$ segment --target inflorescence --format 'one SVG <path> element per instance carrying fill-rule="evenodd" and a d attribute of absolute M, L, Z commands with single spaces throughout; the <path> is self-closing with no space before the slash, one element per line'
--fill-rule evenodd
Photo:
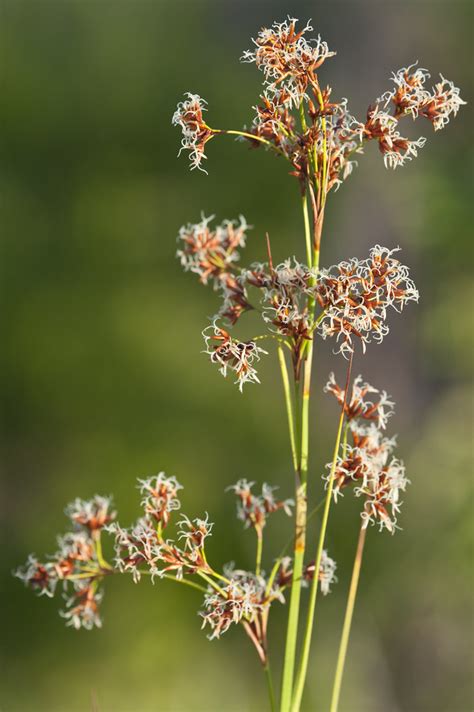
<path fill-rule="evenodd" d="M 183 513 L 178 521 L 172 522 L 173 515 L 182 507 L 178 493 L 183 488 L 175 478 L 162 472 L 153 477 L 138 480 L 143 515 L 133 524 L 125 528 L 117 521 L 111 498 L 96 496 L 90 500 L 75 499 L 65 510 L 73 529 L 58 538 L 58 551 L 42 563 L 32 554 L 24 565 L 14 574 L 39 595 L 54 596 L 59 585 L 62 590 L 66 608 L 59 612 L 73 628 L 91 629 L 102 625 L 99 608 L 103 598 L 103 579 L 114 574 L 130 574 L 136 584 L 144 576 L 150 576 L 151 580 L 170 578 L 186 583 L 190 576 L 202 583 L 194 585 L 204 593 L 203 624 L 211 627 L 210 639 L 218 638 L 234 623 L 242 623 L 261 657 L 265 655 L 267 622 L 270 607 L 273 601 L 285 602 L 284 594 L 291 580 L 285 556 L 276 559 L 269 577 L 258 567 L 256 571 L 235 570 L 232 564 L 225 566 L 222 574 L 218 572 L 207 561 L 206 541 L 212 534 L 213 525 L 207 513 L 204 517 L 191 519 Z M 275 488 L 263 483 L 261 495 L 252 494 L 253 483 L 242 479 L 229 488 L 237 497 L 239 518 L 261 538 L 268 516 L 280 510 L 291 516 L 293 499 L 278 500 L 275 496 Z M 335 564 L 327 555 L 320 568 L 321 591 L 326 594 L 334 579 Z M 113 566 L 103 557 L 102 534 L 111 535 L 115 554 Z M 309 563 L 304 577 L 309 580 L 315 575 Z M 175 537 L 166 536 L 171 523 L 175 523 Z"/>
<path fill-rule="evenodd" d="M 144 577 L 172 579 L 200 591 L 204 601 L 200 615 L 211 639 L 218 638 L 234 624 L 243 626 L 268 674 L 267 622 L 272 602 L 284 603 L 289 587 L 291 594 L 282 688 L 282 711 L 298 710 L 307 669 L 316 593 L 328 594 L 336 580 L 336 564 L 324 547 L 330 505 L 351 488 L 362 503 L 361 529 L 349 596 L 355 597 L 365 534 L 369 523 L 395 533 L 403 494 L 408 484 L 404 464 L 393 455 L 396 442 L 383 434 L 395 405 L 389 396 L 358 377 L 350 382 L 354 353 L 364 353 L 369 342 L 380 343 L 389 332 L 388 317 L 391 310 L 400 313 L 409 302 L 418 302 L 419 294 L 407 268 L 396 256 L 398 250 L 375 245 L 365 259 L 353 258 L 329 267 L 320 267 L 321 239 L 327 196 L 349 177 L 369 140 L 377 143 L 386 167 L 395 169 L 417 156 L 427 139 L 407 139 L 401 131 L 404 118 L 429 120 L 436 132 L 446 126 L 464 103 L 455 85 L 443 77 L 429 89 L 429 73 L 415 63 L 392 74 L 393 87 L 373 102 L 362 121 L 350 114 L 347 99 L 333 100 L 331 87 L 320 84 L 319 70 L 335 53 L 321 37 L 310 38 L 311 24 L 297 30 L 297 19 L 291 18 L 261 30 L 240 59 L 262 71 L 263 87 L 249 129 L 213 129 L 206 121 L 207 102 L 198 95 L 188 92 L 171 119 L 183 131 L 179 153 L 188 152 L 191 168 L 203 169 L 207 145 L 215 136 L 232 135 L 252 148 L 264 147 L 288 164 L 290 175 L 297 178 L 302 200 L 305 234 L 306 263 L 294 257 L 274 263 L 268 234 L 264 261 L 242 266 L 240 260 L 250 227 L 243 216 L 214 225 L 214 215 L 184 226 L 179 230 L 177 255 L 183 267 L 217 292 L 222 304 L 203 332 L 206 354 L 224 376 L 232 375 L 241 392 L 245 383 L 259 383 L 257 364 L 269 352 L 260 345 L 277 343 L 286 403 L 296 484 L 295 499 L 278 499 L 275 488 L 265 483 L 257 494 L 253 483 L 243 478 L 229 488 L 237 498 L 237 516 L 256 536 L 255 566 L 248 571 L 229 564 L 218 572 L 209 561 L 207 545 L 215 527 L 208 517 L 174 519 L 181 506 L 179 481 L 162 473 L 139 481 L 142 515 L 130 528 L 119 524 L 110 498 L 95 496 L 90 502 L 77 499 L 65 509 L 72 528 L 59 538 L 57 552 L 42 562 L 33 554 L 15 574 L 40 595 L 51 597 L 61 588 L 66 606 L 60 613 L 71 627 L 89 629 L 101 625 L 100 608 L 105 577 L 128 573 L 136 584 Z M 347 359 L 346 386 L 340 387 L 331 373 L 325 390 L 335 397 L 341 410 L 333 462 L 327 465 L 325 506 L 315 559 L 305 562 L 309 429 L 309 403 L 313 349 L 317 337 L 332 342 L 333 350 Z M 285 556 L 286 546 L 267 574 L 262 567 L 263 538 L 268 517 L 279 511 L 293 517 L 295 522 L 294 556 Z M 294 681 L 300 586 L 311 584 L 306 631 L 298 676 Z M 233 329 L 250 310 L 258 313 L 262 332 L 246 340 L 234 337 Z M 115 557 L 111 565 L 104 556 L 102 541 L 104 533 L 112 538 Z M 293 394 L 286 364 L 288 352 L 292 368 Z M 345 613 L 352 617 L 354 598 Z M 341 641 L 340 658 L 343 666 L 345 652 Z"/>
<path fill-rule="evenodd" d="M 440 81 L 430 88 L 425 85 L 430 77 L 429 72 L 413 64 L 392 74 L 393 89 L 386 91 L 370 105 L 364 122 L 354 118 L 348 110 L 346 98 L 336 103 L 331 100 L 332 88 L 319 86 L 318 71 L 326 60 L 336 55 L 321 38 L 307 39 L 313 28 L 309 23 L 298 32 L 296 19 L 289 18 L 285 22 L 273 24 L 271 28 L 263 28 L 254 41 L 254 49 L 245 51 L 241 59 L 244 63 L 254 63 L 264 76 L 264 86 L 252 125 L 243 138 L 255 147 L 263 144 L 288 160 L 292 166 L 292 174 L 303 181 L 308 177 L 311 165 L 323 164 L 323 152 L 330 154 L 327 169 L 327 188 L 338 187 L 350 174 L 355 166 L 354 155 L 362 153 L 366 142 L 372 140 L 377 142 L 387 167 L 396 168 L 415 157 L 426 141 L 424 136 L 412 141 L 399 132 L 400 120 L 407 116 L 416 119 L 421 116 L 431 122 L 435 131 L 443 129 L 464 103 L 458 88 L 440 74 Z M 210 128 L 202 118 L 206 102 L 197 95 L 187 93 L 187 99 L 179 104 L 173 118 L 173 124 L 181 127 L 183 134 L 181 150 L 189 151 L 192 168 L 202 168 L 206 143 L 212 138 L 227 131 Z M 296 128 L 298 123 L 293 112 L 300 110 L 303 105 L 306 109 L 309 121 L 300 131 Z"/>
<path fill-rule="evenodd" d="M 350 396 L 345 400 L 345 390 L 337 385 L 332 372 L 325 390 L 333 395 L 344 408 L 346 419 L 346 430 L 342 450 L 335 463 L 333 496 L 336 501 L 346 488 L 352 487 L 356 497 L 361 497 L 364 502 L 361 516 L 364 528 L 371 524 L 378 523 L 380 530 L 386 529 L 393 534 L 397 528 L 397 516 L 401 507 L 400 495 L 409 483 L 403 462 L 392 456 L 396 443 L 395 438 L 388 438 L 383 435 L 389 417 L 394 413 L 394 404 L 385 391 L 380 392 L 369 384 L 363 382 L 360 375 L 354 380 Z M 333 469 L 333 463 L 327 463 L 328 470 Z M 323 478 L 329 483 L 330 474 Z"/>
<path fill-rule="evenodd" d="M 259 382 L 255 365 L 266 352 L 255 340 L 243 341 L 236 339 L 220 323 L 224 322 L 228 328 L 235 325 L 244 312 L 258 309 L 267 331 L 257 339 L 277 338 L 291 349 L 295 373 L 298 377 L 307 344 L 318 334 L 324 339 L 331 338 L 335 343 L 335 351 L 347 357 L 354 352 L 357 342 L 364 351 L 371 340 L 380 343 L 389 331 L 387 320 L 389 309 L 400 313 L 408 302 L 418 302 L 419 294 L 409 275 L 409 269 L 394 256 L 399 248 L 392 250 L 376 245 L 365 260 L 355 258 L 318 271 L 290 258 L 276 267 L 268 263 L 254 263 L 247 268 L 235 267 L 240 256 L 236 248 L 245 244 L 244 221 L 242 217 L 238 228 L 230 220 L 215 230 L 209 228 L 210 219 L 204 218 L 200 224 L 183 227 L 177 240 L 186 245 L 177 252 L 186 268 L 198 274 L 201 282 L 207 283 L 211 276 L 222 299 L 222 307 L 203 333 L 206 346 L 205 352 L 225 377 L 229 371 L 235 373 L 241 391 L 245 382 Z M 320 310 L 313 314 L 312 305 L 316 305 Z"/>

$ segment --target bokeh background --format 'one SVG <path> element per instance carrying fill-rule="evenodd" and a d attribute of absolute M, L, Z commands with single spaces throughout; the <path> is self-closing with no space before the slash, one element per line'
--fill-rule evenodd
<path fill-rule="evenodd" d="M 394 172 L 386 171 L 375 147 L 370 147 L 356 172 L 330 200 L 322 257 L 324 265 L 353 255 L 364 257 L 373 243 L 400 247 L 423 297 L 418 305 L 391 319 L 391 335 L 356 361 L 355 370 L 394 396 L 399 408 L 391 423 L 411 480 L 401 519 L 403 530 L 394 537 L 370 529 L 340 712 L 467 712 L 474 707 L 469 677 L 472 663 L 472 305 L 472 8 L 461 0 L 323 2 L 82 0 L 3 0 L 1 10 L 1 143 L 3 335 L 2 351 L 4 510 L 2 635 L 4 660 L 0 710 L 11 711 L 258 711 L 266 705 L 264 685 L 254 651 L 238 628 L 212 644 L 199 629 L 199 595 L 166 581 L 136 586 L 125 577 L 107 582 L 103 630 L 90 632 L 67 630 L 57 614 L 58 602 L 36 598 L 9 573 L 30 553 L 54 552 L 56 536 L 66 525 L 62 507 L 76 496 L 113 493 L 124 525 L 140 514 L 135 479 L 165 470 L 184 483 L 183 511 L 194 517 L 207 510 L 216 524 L 209 552 L 216 565 L 233 558 L 240 567 L 251 566 L 255 542 L 234 517 L 234 499 L 223 490 L 241 476 L 276 484 L 290 497 L 292 482 L 282 395 L 274 357 L 261 361 L 261 387 L 249 386 L 242 395 L 216 372 L 202 353 L 201 331 L 218 306 L 215 295 L 181 272 L 175 257 L 175 237 L 181 224 L 214 212 L 219 219 L 244 214 L 253 227 L 245 260 L 264 259 L 264 232 L 269 230 L 276 259 L 303 254 L 297 184 L 275 158 L 227 139 L 209 144 L 208 176 L 188 170 L 186 157 L 175 158 L 181 135 L 169 122 L 177 102 L 188 89 L 208 99 L 210 125 L 239 128 L 250 121 L 260 88 L 260 74 L 237 60 L 261 26 L 290 13 L 312 22 L 338 56 L 326 64 L 322 79 L 362 117 L 369 102 L 389 87 L 390 72 L 419 58 L 420 64 L 455 81 L 469 103 L 447 129 L 434 135 L 428 123 L 418 123 L 414 132 L 430 138 L 416 161 Z M 333 510 L 328 544 L 339 565 L 339 581 L 331 595 L 320 601 L 305 710 L 326 710 L 358 527 L 358 508 L 348 496 Z M 345 365 L 320 342 L 314 381 L 311 475 L 313 498 L 320 498 L 322 472 L 335 435 L 337 409 L 321 391 L 331 368 L 341 375 Z M 291 532 L 283 515 L 268 528 L 267 563 Z M 275 610 L 270 633 L 276 669 L 283 640 L 284 610 Z"/>

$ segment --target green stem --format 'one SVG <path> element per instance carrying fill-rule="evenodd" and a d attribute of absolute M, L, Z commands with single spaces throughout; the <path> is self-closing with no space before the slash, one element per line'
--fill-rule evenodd
<path fill-rule="evenodd" d="M 306 254 L 307 252 L 308 267 L 311 268 L 312 264 L 312 251 L 311 240 L 310 223 L 309 216 L 308 203 L 307 190 L 302 197 L 302 205 L 304 222 L 305 232 Z"/>
<path fill-rule="evenodd" d="M 337 662 L 331 703 L 330 712 L 337 712 L 345 663 L 347 652 L 352 621 L 356 597 L 362 561 L 364 547 L 367 529 L 361 526 L 357 547 L 348 598 Z"/>
<path fill-rule="evenodd" d="M 302 400 L 300 404 L 300 390 L 299 383 L 295 381 L 295 401 L 297 414 L 301 410 L 301 432 L 299 425 L 298 417 L 295 418 L 295 435 L 297 443 L 301 436 L 299 466 L 295 469 L 296 477 L 294 556 L 287 629 L 281 692 L 281 712 L 286 712 L 290 709 L 293 686 L 301 592 L 301 588 L 304 559 L 307 517 L 307 481 L 309 438 L 309 408 L 311 373 L 313 353 L 313 341 L 310 340 L 306 355 Z M 303 198 L 303 203 L 305 229 L 305 239 L 311 260 L 311 239 L 309 217 L 307 220 L 307 201 Z M 303 128 L 305 124 L 304 109 L 300 112 Z"/>
<path fill-rule="evenodd" d="M 263 545 L 263 537 L 262 532 L 260 528 L 256 529 L 257 539 L 256 567 L 256 575 L 259 576 L 261 572 L 262 551 Z"/>
<path fill-rule="evenodd" d="M 302 402 L 302 410 L 301 445 L 301 461 L 300 465 L 301 475 L 301 480 L 304 484 L 307 480 L 308 464 L 309 442 L 309 407 L 311 388 L 311 378 L 313 355 L 313 339 L 308 344 L 304 376 Z"/>
<path fill-rule="evenodd" d="M 207 593 L 206 589 L 193 581 L 185 579 L 178 579 L 171 575 L 165 574 L 161 576 L 161 577 L 187 586 L 204 593 Z"/>
<path fill-rule="evenodd" d="M 288 419 L 288 424 L 291 448 L 294 470 L 297 471 L 298 467 L 298 458 L 296 448 L 294 414 L 293 405 L 291 397 L 289 377 L 285 357 L 282 346 L 278 345 L 278 355 L 282 379 L 284 391 L 286 407 Z"/>
<path fill-rule="evenodd" d="M 112 566 L 106 561 L 103 555 L 102 545 L 101 538 L 101 533 L 99 529 L 93 533 L 93 539 L 95 546 L 96 554 L 98 563 L 101 568 L 107 570 L 112 570 Z"/>
<path fill-rule="evenodd" d="M 352 355 L 351 353 L 347 371 L 345 392 L 338 427 L 325 503 L 315 560 L 314 576 L 311 587 L 303 646 L 291 708 L 292 712 L 299 712 L 307 672 L 317 596 L 319 585 L 319 572 L 326 533 L 333 490 L 334 478 L 340 446 L 345 413 L 344 413 L 352 365 Z"/>
<path fill-rule="evenodd" d="M 215 130 L 211 129 L 214 133 L 219 134 L 223 134 L 240 136 L 246 138 L 259 142 L 265 145 L 270 148 L 277 153 L 286 157 L 283 151 L 277 146 L 273 144 L 269 141 L 259 136 L 248 132 L 237 130 Z"/>
<path fill-rule="evenodd" d="M 201 571 L 197 571 L 196 573 L 204 580 L 215 590 L 224 598 L 226 598 L 226 596 L 225 592 L 219 585 L 203 572 Z"/>
<path fill-rule="evenodd" d="M 344 432 L 342 448 L 343 458 L 346 458 L 347 454 L 348 438 L 348 433 L 350 425 L 350 421 L 347 421 L 344 428 Z"/>
<path fill-rule="evenodd" d="M 276 708 L 276 704 L 275 697 L 273 682 L 270 665 L 268 658 L 264 668 L 264 670 L 267 682 L 268 692 L 271 712 L 275 712 Z"/>
<path fill-rule="evenodd" d="M 304 531 L 306 508 L 306 485 L 300 485 L 297 491 L 296 526 L 295 546 L 291 589 L 286 642 L 282 682 L 281 705 L 281 712 L 287 712 L 290 708 L 293 684 L 298 626 L 301 588 L 301 580 L 303 568 L 304 550 Z"/>
<path fill-rule="evenodd" d="M 230 579 L 217 572 L 211 567 L 209 567 L 209 573 L 213 576 L 221 580 L 227 584 L 228 584 L 232 583 Z"/>

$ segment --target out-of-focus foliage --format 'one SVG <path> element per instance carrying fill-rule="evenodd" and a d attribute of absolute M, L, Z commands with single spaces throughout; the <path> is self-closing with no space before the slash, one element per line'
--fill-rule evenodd
<path fill-rule="evenodd" d="M 463 1 L 381 3 L 377 2 L 285 3 L 164 0 L 154 2 L 30 1 L 4 0 L 0 33 L 2 52 L 1 142 L 3 335 L 2 364 L 4 466 L 3 638 L 6 661 L 0 705 L 4 710 L 261 710 L 265 694 L 254 652 L 238 630 L 211 644 L 199 630 L 199 595 L 165 581 L 137 586 L 127 579 L 107 582 L 103 631 L 77 633 L 64 627 L 53 603 L 33 597 L 9 573 L 33 548 L 38 554 L 55 549 L 54 536 L 65 524 L 62 507 L 76 496 L 114 493 L 122 522 L 139 514 L 135 478 L 165 470 L 183 482 L 185 509 L 191 516 L 207 510 L 216 524 L 209 551 L 217 562 L 231 558 L 244 567 L 253 555 L 253 539 L 233 518 L 233 500 L 223 489 L 241 476 L 278 483 L 285 498 L 293 490 L 283 407 L 275 362 L 261 363 L 262 386 L 248 387 L 243 395 L 217 374 L 202 354 L 201 330 L 216 307 L 215 295 L 182 273 L 174 257 L 176 232 L 182 223 L 215 212 L 219 219 L 243 213 L 254 228 L 248 247 L 248 259 L 263 259 L 268 229 L 276 259 L 303 253 L 297 184 L 274 157 L 227 140 L 209 144 L 208 176 L 188 172 L 186 159 L 175 159 L 180 137 L 169 121 L 176 103 L 187 89 L 207 97 L 213 125 L 239 128 L 250 120 L 261 80 L 254 68 L 237 61 L 261 25 L 290 13 L 308 18 L 339 55 L 325 65 L 328 83 L 361 115 L 370 100 L 388 88 L 391 71 L 415 61 L 454 80 L 470 103 L 471 11 Z M 422 294 L 422 302 L 394 324 L 389 337 L 353 368 L 393 395 L 398 404 L 395 426 L 412 485 L 406 495 L 401 532 L 395 538 L 370 530 L 341 710 L 460 712 L 470 709 L 471 530 L 472 300 L 470 104 L 446 130 L 434 135 L 428 122 L 423 133 L 430 139 L 415 162 L 393 173 L 385 170 L 375 148 L 330 202 L 322 256 L 324 265 L 352 255 L 364 256 L 371 244 L 401 245 Z M 317 644 L 306 702 L 307 710 L 325 710 L 358 526 L 357 506 L 347 497 L 333 510 L 328 547 L 339 564 L 339 585 L 318 605 Z M 314 499 L 320 498 L 323 465 L 329 458 L 337 417 L 333 402 L 320 392 L 334 361 L 328 344 L 320 344 L 314 384 L 312 480 Z M 268 563 L 290 531 L 269 527 Z M 272 620 L 271 645 L 281 650 L 284 610 Z"/>

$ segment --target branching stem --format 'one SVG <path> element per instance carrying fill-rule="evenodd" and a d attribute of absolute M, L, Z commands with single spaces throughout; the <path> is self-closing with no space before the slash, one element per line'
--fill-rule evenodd
<path fill-rule="evenodd" d="M 352 353 L 348 364 L 344 397 L 339 421 L 330 474 L 327 489 L 325 504 L 315 559 L 314 575 L 311 587 L 303 645 L 291 708 L 292 712 L 297 712 L 300 708 L 308 666 L 316 602 L 319 585 L 319 572 L 326 533 L 333 490 L 334 478 L 341 441 L 345 412 L 345 408 L 352 366 Z"/>

